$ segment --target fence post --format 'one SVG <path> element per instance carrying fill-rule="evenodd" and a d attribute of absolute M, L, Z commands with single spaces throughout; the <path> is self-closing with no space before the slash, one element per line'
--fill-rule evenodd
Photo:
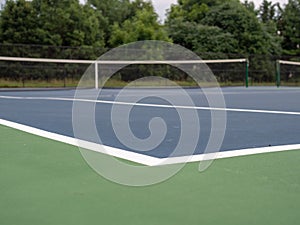
<path fill-rule="evenodd" d="M 95 64 L 95 89 L 99 89 L 98 80 L 98 62 L 96 59 Z"/>
<path fill-rule="evenodd" d="M 249 86 L 249 61 L 250 60 L 246 59 L 246 75 L 245 80 L 246 88 L 250 87 Z"/>
<path fill-rule="evenodd" d="M 280 60 L 276 60 L 276 85 L 278 89 L 280 86 L 280 79 L 281 81 L 280 74 Z"/>

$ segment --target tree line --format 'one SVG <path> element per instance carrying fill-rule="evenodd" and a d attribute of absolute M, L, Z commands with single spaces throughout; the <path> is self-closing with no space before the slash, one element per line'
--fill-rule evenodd
<path fill-rule="evenodd" d="M 284 6 L 265 0 L 257 7 L 250 1 L 241 2 L 237 0 L 178 0 L 178 4 L 171 6 L 167 13 L 165 24 L 160 23 L 151 1 L 143 0 L 86 0 L 84 4 L 78 0 L 8 0 L 1 8 L 0 15 L 0 54 L 10 56 L 64 58 L 94 59 L 107 50 L 126 43 L 143 40 L 161 40 L 179 44 L 195 52 L 203 58 L 207 59 L 216 58 L 233 58 L 241 56 L 250 58 L 254 69 L 253 77 L 265 80 L 272 79 L 274 65 L 270 59 L 277 58 L 286 55 L 290 58 L 296 58 L 300 56 L 300 0 L 291 0 Z M 264 71 L 263 73 L 255 74 L 255 71 Z"/>

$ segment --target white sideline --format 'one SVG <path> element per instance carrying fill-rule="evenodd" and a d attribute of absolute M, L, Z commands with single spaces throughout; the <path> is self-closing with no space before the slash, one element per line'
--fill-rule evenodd
<path fill-rule="evenodd" d="M 108 155 L 127 160 L 141 164 L 147 165 L 149 166 L 158 164 L 157 158 L 152 157 L 140 154 L 119 149 L 111 147 L 90 142 L 58 134 L 49 132 L 44 130 L 13 122 L 6 120 L 0 119 L 0 125 L 2 125 L 22 131 L 35 135 L 67 144 L 93 151 Z"/>
<path fill-rule="evenodd" d="M 213 153 L 204 154 L 189 156 L 176 157 L 168 158 L 159 158 L 148 156 L 119 149 L 90 142 L 77 139 L 53 133 L 25 125 L 20 124 L 6 120 L 0 119 L 0 125 L 2 125 L 22 131 L 52 140 L 58 141 L 64 143 L 89 150 L 112 156 L 141 164 L 148 166 L 158 166 L 176 164 L 186 163 L 197 162 L 208 160 L 230 158 L 243 156 L 254 155 L 265 153 L 270 153 L 286 151 L 299 150 L 300 148 L 300 144 L 289 145 L 275 146 L 271 147 L 251 148 L 247 149 L 235 150 Z"/>
<path fill-rule="evenodd" d="M 29 97 L 7 96 L 0 96 L 0 98 L 5 99 L 27 100 L 39 100 L 60 101 L 72 101 L 96 103 L 109 104 L 121 105 L 134 106 L 150 107 L 165 108 L 187 109 L 201 110 L 218 111 L 238 112 L 251 113 L 256 113 L 273 114 L 294 115 L 300 115 L 300 112 L 279 111 L 269 110 L 259 110 L 247 109 L 225 108 L 204 107 L 190 106 L 183 106 L 165 105 L 157 104 L 135 103 L 126 102 L 110 101 L 100 100 L 82 99 L 64 98 L 42 97 Z"/>

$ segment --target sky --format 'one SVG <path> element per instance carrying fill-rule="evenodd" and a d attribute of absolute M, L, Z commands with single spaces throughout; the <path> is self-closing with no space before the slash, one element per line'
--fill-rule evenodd
<path fill-rule="evenodd" d="M 157 13 L 158 13 L 160 20 L 160 21 L 164 21 L 165 17 L 166 9 L 170 8 L 171 4 L 176 4 L 177 2 L 177 0 L 152 0 L 154 6 Z M 285 4 L 289 1 L 287 0 L 269 0 L 275 3 L 278 2 L 283 5 L 284 4 Z M 257 8 L 259 4 L 260 5 L 263 0 L 252 0 L 255 4 Z"/>

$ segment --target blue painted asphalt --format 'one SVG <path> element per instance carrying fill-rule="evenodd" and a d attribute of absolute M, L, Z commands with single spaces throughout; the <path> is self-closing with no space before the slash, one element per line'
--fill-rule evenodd
<path fill-rule="evenodd" d="M 283 145 L 300 143 L 300 115 L 269 114 L 244 112 L 227 112 L 227 124 L 225 136 L 223 143 L 221 147 L 221 151 L 259 147 Z M 52 132 L 69 136 L 74 136 L 72 125 L 72 101 L 57 101 L 41 99 L 42 100 L 6 99 L 0 98 L 0 118 L 31 126 Z M 280 89 L 264 87 L 260 88 L 249 88 L 236 87 L 232 88 L 222 88 L 227 108 L 270 110 L 300 112 L 300 88 L 280 88 Z M 155 117 L 162 117 L 168 126 L 166 137 L 160 145 L 151 151 L 143 152 L 143 154 L 159 157 L 165 157 L 169 156 L 176 146 L 179 138 L 181 129 L 180 120 L 178 113 L 175 109 L 165 108 L 134 106 L 130 115 L 130 125 L 133 133 L 140 138 L 147 138 L 150 134 L 148 127 L 149 121 Z M 103 143 L 103 144 L 131 151 L 133 151 L 121 143 L 114 133 L 111 122 L 111 104 L 104 104 L 98 103 L 96 108 L 95 119 L 99 136 L 101 141 L 91 138 L 88 134 L 83 138 L 90 141 Z M 39 97 L 68 98 L 73 98 L 75 90 L 57 90 L 55 91 L 10 91 L 0 92 L 0 96 Z M 207 144 L 211 129 L 211 118 L 210 111 L 198 110 L 197 112 L 199 116 L 201 133 L 195 154 L 199 154 L 203 152 Z M 132 89 L 127 93 L 126 100 L 130 102 L 131 96 L 136 96 L 141 92 L 151 95 L 174 96 L 178 93 L 176 89 Z M 194 101 L 196 106 L 208 106 L 207 100 L 203 94 L 199 89 L 187 89 L 186 91 Z M 105 89 L 100 96 L 101 99 L 110 101 L 115 99 L 119 91 L 118 89 Z M 143 102 L 158 104 L 169 104 L 163 100 L 156 98 L 145 98 Z M 94 94 L 94 91 L 85 90 L 85 96 L 87 97 Z M 176 156 L 186 155 L 186 149 L 182 149 Z M 192 119 L 188 122 L 194 123 Z M 122 117 L 122 112 L 120 112 L 120 117 Z"/>

